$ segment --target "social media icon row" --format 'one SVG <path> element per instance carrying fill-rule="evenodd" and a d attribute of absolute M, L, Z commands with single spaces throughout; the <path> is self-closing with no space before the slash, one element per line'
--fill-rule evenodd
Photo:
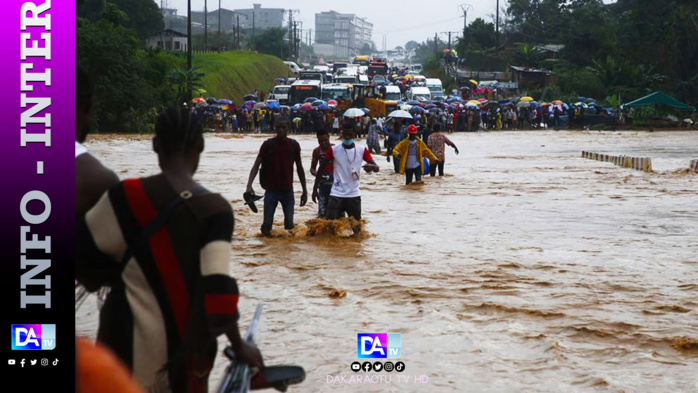
<path fill-rule="evenodd" d="M 396 363 L 388 362 L 382 363 L 377 361 L 373 363 L 367 361 L 362 363 L 358 362 L 353 362 L 351 365 L 351 370 L 355 372 L 361 372 L 359 371 L 370 372 L 372 371 L 377 372 L 383 372 L 381 371 L 390 372 L 394 371 L 399 372 L 403 372 L 405 369 L 405 364 L 401 361 Z"/>
<path fill-rule="evenodd" d="M 48 366 L 50 362 L 49 359 L 45 358 L 41 359 L 41 366 Z M 29 365 L 33 366 L 38 364 L 38 359 L 30 359 L 29 361 Z M 8 365 L 16 365 L 17 363 L 18 362 L 14 359 L 8 359 Z M 24 367 L 26 363 L 26 359 L 22 359 L 18 363 L 22 366 L 20 367 Z M 54 366 L 57 366 L 59 361 L 60 360 L 56 359 L 50 363 Z"/>

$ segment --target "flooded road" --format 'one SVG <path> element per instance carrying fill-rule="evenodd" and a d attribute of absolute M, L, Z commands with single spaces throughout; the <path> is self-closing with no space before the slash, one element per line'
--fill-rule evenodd
<path fill-rule="evenodd" d="M 264 303 L 258 340 L 267 365 L 300 364 L 307 370 L 306 381 L 294 392 L 698 392 L 698 174 L 681 172 L 698 154 L 698 132 L 538 132 L 463 133 L 448 135 L 460 149 L 459 157 L 447 146 L 446 176 L 405 187 L 404 176 L 394 174 L 385 157 L 374 157 L 381 167 L 379 174 L 362 174 L 361 183 L 366 235 L 360 239 L 337 236 L 310 236 L 305 222 L 316 217 L 315 203 L 299 208 L 300 186 L 296 184 L 296 229 L 290 236 L 268 239 L 258 237 L 263 213 L 253 214 L 241 201 L 250 169 L 265 136 L 226 137 L 208 136 L 197 179 L 233 203 L 236 221 L 230 270 L 241 288 L 241 326 L 246 327 L 258 303 Z M 327 376 L 354 375 L 349 366 L 356 359 L 356 334 L 360 332 L 401 333 L 403 376 L 428 375 L 426 384 L 398 384 L 395 371 L 389 384 L 329 384 Z M 122 178 L 157 174 L 157 161 L 148 138 L 97 136 L 88 140 L 87 147 Z M 653 158 L 654 173 L 645 173 L 581 158 L 582 151 Z M 92 299 L 75 318 L 78 334 L 95 335 L 97 316 Z M 318 144 L 313 136 L 300 136 L 304 167 L 309 172 L 311 150 Z M 219 357 L 210 384 L 216 388 L 225 364 Z M 274 227 L 283 233 L 283 216 L 279 206 Z M 254 188 L 259 195 L 263 192 L 256 180 Z"/>

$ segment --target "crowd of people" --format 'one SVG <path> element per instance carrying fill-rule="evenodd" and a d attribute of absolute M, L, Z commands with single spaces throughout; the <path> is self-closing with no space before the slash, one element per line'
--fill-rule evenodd
<path fill-rule="evenodd" d="M 86 74 L 78 67 L 76 79 L 76 284 L 90 292 L 106 293 L 100 312 L 96 346 L 76 337 L 78 384 L 86 391 L 99 391 L 101 376 L 110 375 L 114 392 L 171 391 L 177 393 L 208 393 L 208 379 L 217 351 L 217 337 L 226 335 L 237 359 L 257 369 L 265 368 L 261 351 L 243 340 L 239 330 L 237 305 L 240 293 L 235 279 L 228 274 L 234 221 L 231 203 L 194 180 L 204 146 L 204 123 L 194 110 L 184 107 L 165 108 L 156 121 L 153 147 L 161 170 L 157 175 L 120 181 L 113 171 L 100 163 L 84 146 L 92 115 L 92 86 Z M 360 182 L 363 172 L 374 173 L 380 170 L 371 153 L 381 154 L 380 135 L 386 134 L 387 159 L 395 162 L 394 172 L 406 175 L 406 185 L 428 173 L 425 166 L 432 165 L 431 175 L 443 175 L 444 145 L 456 146 L 441 132 L 438 122 L 427 131 L 428 121 L 420 125 L 427 142 L 420 140 L 414 119 L 387 121 L 384 117 L 340 117 L 339 131 L 341 142 L 334 145 L 325 122 L 316 132 L 318 143 L 311 160 L 312 200 L 318 203 L 318 216 L 331 220 L 347 216 L 357 220 L 362 219 Z M 254 201 L 254 182 L 258 175 L 264 192 L 264 211 L 261 228 L 262 235 L 270 235 L 276 208 L 281 204 L 284 216 L 284 229 L 294 229 L 294 168 L 302 187 L 300 206 L 307 204 L 308 194 L 300 144 L 288 136 L 293 121 L 285 111 L 270 111 L 270 117 L 276 136 L 263 142 L 250 172 L 246 193 Z M 368 148 L 355 141 L 360 132 L 367 134 Z M 94 364 L 100 364 L 105 370 L 95 370 Z"/>

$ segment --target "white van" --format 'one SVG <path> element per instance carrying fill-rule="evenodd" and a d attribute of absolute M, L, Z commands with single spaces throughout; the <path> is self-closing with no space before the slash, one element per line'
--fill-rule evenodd
<path fill-rule="evenodd" d="M 288 94 L 291 86 L 289 85 L 278 85 L 274 87 L 273 93 L 271 98 L 275 99 L 276 100 L 282 105 L 286 105 L 288 101 Z"/>
<path fill-rule="evenodd" d="M 402 98 L 401 92 L 399 87 L 394 85 L 389 85 L 387 86 L 386 87 L 386 91 L 384 99 L 386 100 L 395 101 L 400 101 Z"/>
<path fill-rule="evenodd" d="M 426 87 L 427 83 L 427 79 L 425 76 L 421 75 L 414 75 L 414 83 L 413 85 L 424 87 Z"/>
<path fill-rule="evenodd" d="M 444 96 L 443 86 L 441 80 L 437 78 L 427 78 L 426 81 L 426 87 L 431 91 L 432 95 L 432 97 L 440 96 Z"/>
<path fill-rule="evenodd" d="M 408 95 L 411 100 L 423 101 L 432 99 L 431 91 L 427 87 L 423 87 L 413 86 L 409 91 Z"/>
<path fill-rule="evenodd" d="M 289 61 L 284 61 L 284 62 L 294 74 L 298 74 L 299 73 L 301 69 L 300 68 L 296 63 Z"/>

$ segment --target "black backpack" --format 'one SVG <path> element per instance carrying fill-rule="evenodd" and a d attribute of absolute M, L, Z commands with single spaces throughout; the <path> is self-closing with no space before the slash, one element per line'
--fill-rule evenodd
<path fill-rule="evenodd" d="M 262 162 L 260 167 L 259 174 L 260 184 L 262 188 L 266 190 L 268 186 L 268 182 L 269 168 L 270 162 L 273 156 L 275 141 L 276 137 L 267 139 L 268 146 L 266 154 Z M 289 138 L 291 145 L 291 153 L 294 158 L 300 148 L 299 144 L 295 139 Z"/>

